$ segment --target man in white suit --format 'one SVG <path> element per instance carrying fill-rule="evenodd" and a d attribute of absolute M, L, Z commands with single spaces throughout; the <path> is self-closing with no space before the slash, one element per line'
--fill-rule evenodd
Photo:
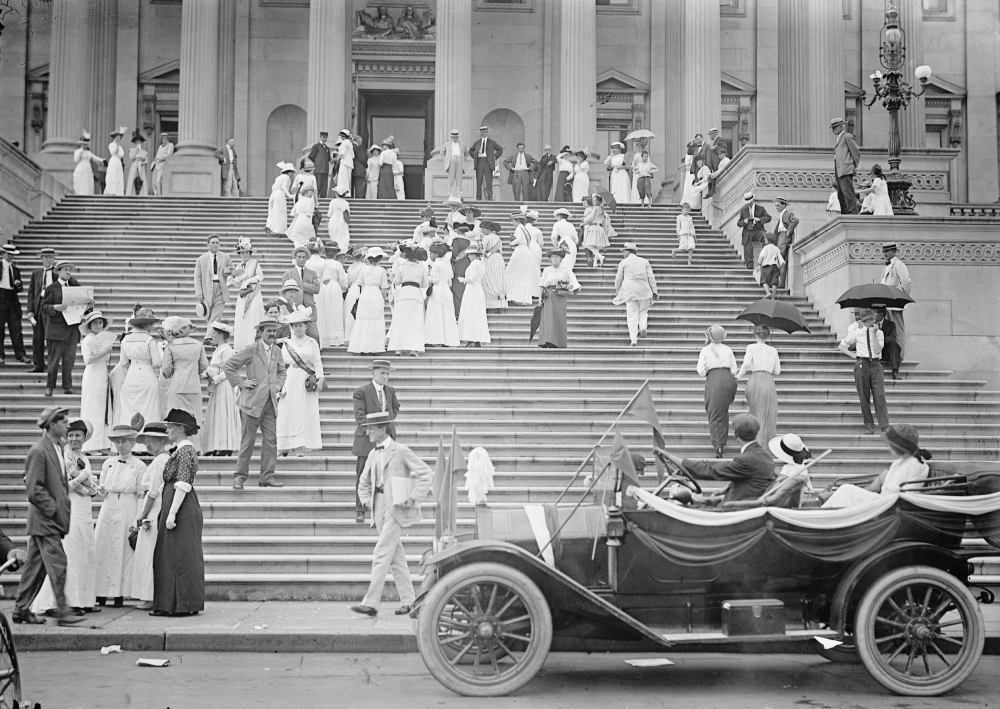
<path fill-rule="evenodd" d="M 222 321 L 224 310 L 229 298 L 227 279 L 232 272 L 231 258 L 228 254 L 220 251 L 221 239 L 217 234 L 211 234 L 208 239 L 208 251 L 197 258 L 194 274 L 194 285 L 197 315 L 205 317 L 206 323 L 206 332 L 204 339 L 207 343 L 211 338 L 211 322 Z"/>
<path fill-rule="evenodd" d="M 464 159 L 468 148 L 460 142 L 460 132 L 454 128 L 450 132 L 450 141 L 436 148 L 431 152 L 431 156 L 441 155 L 445 165 L 445 170 L 448 177 L 448 188 L 449 198 L 462 199 L 462 183 L 464 175 Z"/>
<path fill-rule="evenodd" d="M 352 134 L 346 129 L 342 129 L 339 134 L 338 153 L 337 157 L 338 167 L 337 179 L 335 189 L 336 193 L 342 197 L 349 197 L 351 193 L 352 183 L 352 176 L 354 164 L 354 145 L 351 140 Z"/>
<path fill-rule="evenodd" d="M 652 302 L 658 299 L 657 287 L 654 275 L 648 260 L 638 256 L 636 243 L 626 242 L 623 246 L 624 258 L 619 264 L 616 276 L 616 288 L 617 294 L 613 301 L 616 305 L 625 304 L 631 347 L 637 347 L 637 339 L 646 335 L 648 319 L 648 311 Z"/>
<path fill-rule="evenodd" d="M 898 251 L 896 243 L 883 243 L 882 248 L 885 265 L 881 280 L 881 284 L 897 288 L 909 295 L 912 285 L 907 266 L 898 257 Z M 900 361 L 905 355 L 905 327 L 903 310 L 893 308 L 887 310 L 888 317 L 896 326 L 897 343 L 900 349 Z"/>
<path fill-rule="evenodd" d="M 174 144 L 169 141 L 169 135 L 166 133 L 161 133 L 161 142 L 151 166 L 152 178 L 152 194 L 155 196 L 163 196 L 162 182 L 165 166 L 168 159 L 173 155 L 174 149 Z"/>
<path fill-rule="evenodd" d="M 395 441 L 389 436 L 388 428 L 393 419 L 388 412 L 376 412 L 367 415 L 365 422 L 369 439 L 374 445 L 361 476 L 358 491 L 362 504 L 373 511 L 373 523 L 379 534 L 374 552 L 370 585 L 360 605 L 351 606 L 351 611 L 373 617 L 378 613 L 387 574 L 390 568 L 402 605 L 395 612 L 396 616 L 408 614 L 415 599 L 415 594 L 401 541 L 401 531 L 422 519 L 421 504 L 431 489 L 433 478 L 433 471 L 406 446 Z"/>

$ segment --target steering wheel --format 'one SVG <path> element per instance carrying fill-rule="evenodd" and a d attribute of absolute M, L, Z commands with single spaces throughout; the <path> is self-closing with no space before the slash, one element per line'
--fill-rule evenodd
<path fill-rule="evenodd" d="M 654 453 L 660 461 L 662 461 L 668 470 L 668 474 L 664 481 L 658 488 L 654 494 L 659 494 L 670 482 L 677 482 L 697 494 L 702 494 L 702 488 L 696 479 L 685 469 L 677 464 L 668 457 L 654 449 Z"/>

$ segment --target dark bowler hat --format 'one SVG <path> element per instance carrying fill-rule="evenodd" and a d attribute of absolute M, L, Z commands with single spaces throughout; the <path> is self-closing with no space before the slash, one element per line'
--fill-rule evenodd
<path fill-rule="evenodd" d="M 182 425 L 188 428 L 192 428 L 196 431 L 200 428 L 194 416 L 190 413 L 181 409 L 171 409 L 165 418 L 163 423 L 170 424 Z"/>

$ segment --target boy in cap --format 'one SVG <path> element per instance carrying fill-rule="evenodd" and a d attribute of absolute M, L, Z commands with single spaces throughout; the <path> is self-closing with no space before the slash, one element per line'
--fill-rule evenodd
<path fill-rule="evenodd" d="M 14 262 L 14 257 L 20 253 L 13 244 L 8 243 L 0 247 L 2 258 L 0 262 L 0 365 L 6 364 L 4 348 L 5 330 L 9 328 L 11 342 L 16 360 L 22 363 L 27 362 L 23 341 L 22 326 L 22 311 L 20 301 L 20 294 L 24 288 L 20 271 Z"/>

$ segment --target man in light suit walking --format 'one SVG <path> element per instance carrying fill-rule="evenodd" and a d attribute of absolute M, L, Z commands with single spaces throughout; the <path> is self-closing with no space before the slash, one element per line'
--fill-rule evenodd
<path fill-rule="evenodd" d="M 464 175 L 464 161 L 467 150 L 466 146 L 460 142 L 460 132 L 454 128 L 450 132 L 450 140 L 443 145 L 436 148 L 431 152 L 431 156 L 441 155 L 445 165 L 445 169 L 448 180 L 448 190 L 449 198 L 462 199 L 462 183 Z"/>
<path fill-rule="evenodd" d="M 311 309 L 310 319 L 307 325 L 306 334 L 320 344 L 320 338 L 318 327 L 317 309 L 315 303 L 315 296 L 320 292 L 321 286 L 319 274 L 304 266 L 310 255 L 309 251 L 304 245 L 293 249 L 294 265 L 282 275 L 281 279 L 283 291 L 290 280 L 294 281 L 302 291 L 302 305 Z"/>
<path fill-rule="evenodd" d="M 789 267 L 790 247 L 794 241 L 794 232 L 799 223 L 798 219 L 790 209 L 788 199 L 778 196 L 775 200 L 775 207 L 778 212 L 778 216 L 774 232 L 777 246 L 785 263 L 781 267 L 779 282 L 779 288 L 784 288 L 788 285 L 787 280 Z"/>
<path fill-rule="evenodd" d="M 835 171 L 835 183 L 842 214 L 858 214 L 860 210 L 860 204 L 854 186 L 854 177 L 860 158 L 860 152 L 853 136 L 846 132 L 846 125 L 843 118 L 838 117 L 831 120 L 831 130 L 837 138 L 834 151 Z"/>
<path fill-rule="evenodd" d="M 628 328 L 631 346 L 636 348 L 638 337 L 645 337 L 647 329 L 648 311 L 652 302 L 658 299 L 657 287 L 654 275 L 648 260 L 638 256 L 636 243 L 626 242 L 623 246 L 624 259 L 619 263 L 616 278 L 616 288 L 617 294 L 612 303 L 618 305 L 625 304 Z"/>
<path fill-rule="evenodd" d="M 353 394 L 353 409 L 357 426 L 352 447 L 352 455 L 357 456 L 356 471 L 357 480 L 359 482 L 373 444 L 369 441 L 365 424 L 369 414 L 384 412 L 390 414 L 390 420 L 394 422 L 401 408 L 393 387 L 388 384 L 391 368 L 390 360 L 376 359 L 372 365 L 373 372 L 371 381 L 356 389 Z M 356 522 L 362 524 L 365 520 L 365 511 L 359 494 L 356 494 Z M 394 438 L 396 434 L 395 423 L 389 422 L 388 434 Z"/>
<path fill-rule="evenodd" d="M 240 389 L 238 404 L 243 414 L 242 435 L 233 489 L 242 491 L 249 474 L 249 465 L 259 427 L 262 435 L 259 487 L 283 487 L 283 483 L 273 480 L 277 456 L 276 412 L 278 400 L 285 395 L 284 387 L 286 372 L 282 355 L 275 342 L 278 325 L 277 321 L 265 319 L 256 326 L 261 338 L 232 355 L 222 367 L 230 385 Z M 239 371 L 245 368 L 245 376 Z"/>
<path fill-rule="evenodd" d="M 360 605 L 351 606 L 351 610 L 362 615 L 376 616 L 380 606 L 387 573 L 391 570 L 400 599 L 400 607 L 394 611 L 395 615 L 408 615 L 416 598 L 401 540 L 402 529 L 410 527 L 422 519 L 421 504 L 431 489 L 434 472 L 408 447 L 392 439 L 388 431 L 391 420 L 388 412 L 378 412 L 368 415 L 364 424 L 373 449 L 369 454 L 360 480 L 359 491 L 363 505 L 373 510 L 373 523 L 379 534 L 374 550 L 370 585 Z"/>
<path fill-rule="evenodd" d="M 882 243 L 882 249 L 885 265 L 881 279 L 881 284 L 897 288 L 909 296 L 912 286 L 912 282 L 906 265 L 898 258 L 898 249 L 895 242 Z M 905 323 L 902 309 L 891 308 L 887 310 L 887 314 L 892 323 L 896 325 L 896 341 L 900 350 L 900 362 L 905 356 Z"/>
<path fill-rule="evenodd" d="M 220 251 L 221 239 L 216 233 L 208 237 L 208 251 L 197 258 L 194 274 L 194 286 L 196 302 L 196 311 L 206 319 L 205 342 L 209 342 L 212 336 L 210 323 L 223 320 L 223 314 L 230 295 L 227 280 L 232 271 L 231 257 L 226 253 Z"/>
<path fill-rule="evenodd" d="M 219 163 L 222 167 L 222 197 L 240 197 L 240 183 L 241 179 L 238 168 L 238 157 L 235 151 L 235 138 L 229 138 L 225 146 L 214 151 L 214 156 L 218 159 Z"/>

